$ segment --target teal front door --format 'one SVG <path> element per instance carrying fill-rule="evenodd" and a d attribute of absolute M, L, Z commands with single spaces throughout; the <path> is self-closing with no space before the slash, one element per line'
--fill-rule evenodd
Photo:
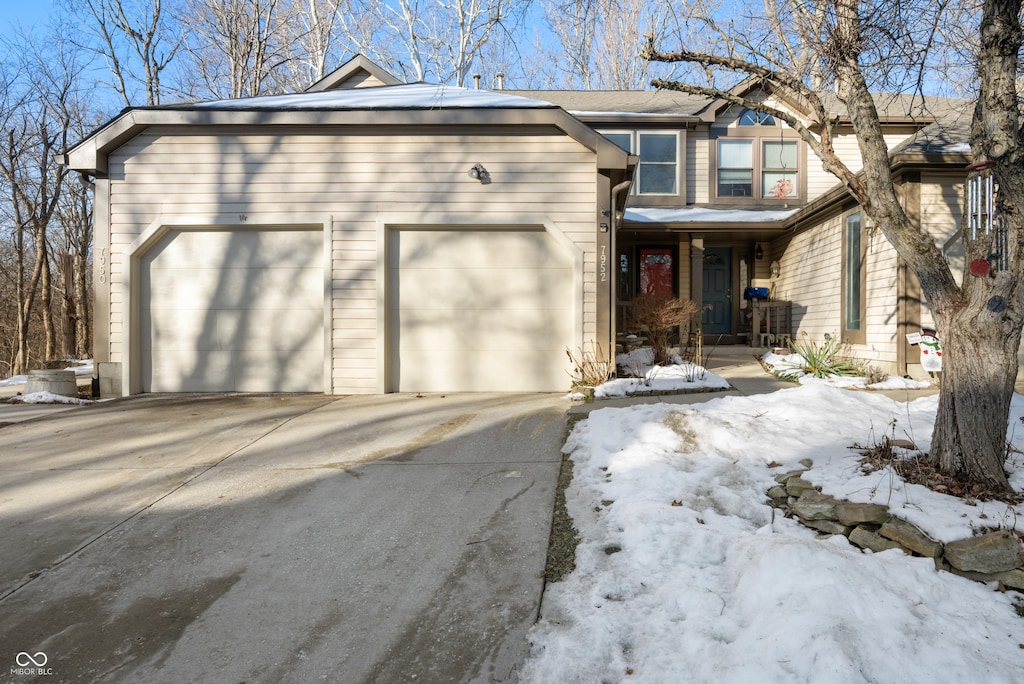
<path fill-rule="evenodd" d="M 703 334 L 726 335 L 732 334 L 732 272 L 731 248 L 713 248 L 704 249 L 703 268 L 703 304 L 705 308 L 702 315 Z"/>

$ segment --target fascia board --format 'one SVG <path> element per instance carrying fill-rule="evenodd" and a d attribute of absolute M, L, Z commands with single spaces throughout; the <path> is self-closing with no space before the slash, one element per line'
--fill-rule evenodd
<path fill-rule="evenodd" d="M 365 126 L 414 125 L 418 126 L 521 125 L 547 125 L 554 126 L 596 153 L 599 168 L 626 169 L 630 163 L 630 155 L 560 108 L 546 107 L 517 109 L 486 108 L 482 109 L 304 110 L 276 110 L 148 109 L 144 108 L 129 110 L 71 149 L 65 156 L 66 166 L 73 170 L 101 175 L 107 173 L 107 155 L 147 128 L 158 126 L 320 126 L 324 125 Z"/>

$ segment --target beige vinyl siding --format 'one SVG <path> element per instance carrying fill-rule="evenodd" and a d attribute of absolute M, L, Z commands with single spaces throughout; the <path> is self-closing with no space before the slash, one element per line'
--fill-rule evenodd
<path fill-rule="evenodd" d="M 712 172 L 710 166 L 710 143 L 708 129 L 704 129 L 691 132 L 687 135 L 686 148 L 686 204 L 706 204 L 709 200 L 709 179 Z"/>
<path fill-rule="evenodd" d="M 821 344 L 825 334 L 832 336 L 841 334 L 842 226 L 846 214 L 835 215 L 816 227 L 800 232 L 789 239 L 772 242 L 770 253 L 780 261 L 780 277 L 776 279 L 775 298 L 793 302 L 794 333 L 802 337 L 805 333 L 815 344 Z M 867 275 L 864 324 L 866 336 L 865 344 L 851 345 L 850 351 L 854 357 L 894 373 L 896 369 L 896 350 L 897 254 L 880 232 L 867 230 L 864 235 L 867 251 L 865 270 Z"/>
<path fill-rule="evenodd" d="M 962 217 L 963 187 L 964 176 L 952 176 L 948 174 L 932 173 L 923 173 L 921 179 L 920 189 L 921 197 L 921 227 L 927 233 L 932 235 L 940 249 L 950 243 L 944 254 L 958 283 L 962 282 L 966 266 L 964 256 L 962 243 L 958 237 L 951 244 L 949 240 L 958 234 Z M 925 327 L 935 327 L 935 322 L 925 300 L 921 308 L 921 324 Z"/>
<path fill-rule="evenodd" d="M 897 283 L 898 257 L 896 251 L 879 231 L 867 229 L 864 236 L 867 241 L 867 257 L 865 269 L 867 279 L 865 309 L 866 341 L 865 345 L 853 345 L 851 352 L 857 358 L 891 373 L 896 371 L 897 356 L 896 337 L 898 330 L 896 317 L 897 307 Z"/>
<path fill-rule="evenodd" d="M 224 129 L 204 131 L 193 128 L 141 134 L 110 156 L 111 214 L 111 294 L 110 361 L 122 362 L 124 303 L 120 289 L 125 270 L 124 250 L 154 221 L 163 216 L 230 216 L 242 227 L 262 216 L 330 216 L 333 220 L 331 235 L 332 291 L 332 388 L 335 393 L 369 393 L 377 390 L 378 321 L 377 242 L 379 223 L 397 215 L 424 224 L 489 222 L 514 223 L 521 217 L 543 217 L 559 228 L 584 252 L 584 339 L 596 334 L 595 153 L 554 129 L 531 127 L 512 129 L 474 127 L 452 132 L 411 127 L 388 134 L 361 128 L 333 130 L 311 128 L 284 133 L 267 130 Z M 491 184 L 482 184 L 466 175 L 473 163 L 482 163 L 491 174 Z"/>
<path fill-rule="evenodd" d="M 792 301 L 794 335 L 808 334 L 815 342 L 820 342 L 825 334 L 835 335 L 840 327 L 841 259 L 841 217 L 835 216 L 816 228 L 798 233 L 789 238 L 773 242 L 769 251 L 780 263 L 780 276 L 775 280 L 774 299 Z"/>

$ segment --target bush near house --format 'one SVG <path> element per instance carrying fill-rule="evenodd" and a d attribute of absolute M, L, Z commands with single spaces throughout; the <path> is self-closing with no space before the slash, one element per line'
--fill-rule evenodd
<path fill-rule="evenodd" d="M 631 329 L 645 333 L 654 352 L 654 363 L 660 365 L 671 363 L 668 339 L 672 330 L 677 327 L 689 327 L 695 316 L 700 312 L 700 308 L 691 300 L 685 300 L 675 297 L 648 295 L 637 296 L 628 307 L 628 324 Z"/>

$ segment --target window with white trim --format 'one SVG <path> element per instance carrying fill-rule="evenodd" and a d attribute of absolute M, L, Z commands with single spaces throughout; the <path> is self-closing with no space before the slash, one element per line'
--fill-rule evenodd
<path fill-rule="evenodd" d="M 754 172 L 753 161 L 753 142 L 749 140 L 734 140 L 720 139 L 718 143 L 718 167 L 717 196 L 722 197 L 750 197 L 753 193 Z"/>
<path fill-rule="evenodd" d="M 796 141 L 774 140 L 762 140 L 762 197 L 778 199 L 796 198 L 798 196 L 796 183 L 798 146 Z"/>
<path fill-rule="evenodd" d="M 782 202 L 798 200 L 802 195 L 800 168 L 801 149 L 799 140 L 786 132 L 775 118 L 768 114 L 745 109 L 740 115 L 734 128 L 720 131 L 714 143 L 715 167 L 712 192 L 714 198 L 725 201 L 732 200 Z"/>
<path fill-rule="evenodd" d="M 601 133 L 607 138 L 623 149 L 639 156 L 639 161 L 633 185 L 633 192 L 638 195 L 659 195 L 674 196 L 680 193 L 679 133 L 669 131 L 617 131 Z"/>

